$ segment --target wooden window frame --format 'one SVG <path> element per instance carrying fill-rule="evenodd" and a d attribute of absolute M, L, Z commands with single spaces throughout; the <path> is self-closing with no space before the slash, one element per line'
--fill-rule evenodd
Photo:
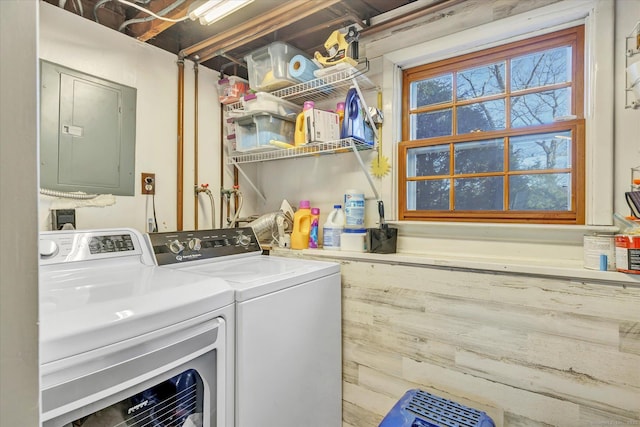
<path fill-rule="evenodd" d="M 584 102 L 584 25 L 559 31 L 432 63 L 411 68 L 403 71 L 402 141 L 398 145 L 399 164 L 398 195 L 399 220 L 430 221 L 495 222 L 522 223 L 569 224 L 585 224 L 585 135 Z M 497 138 L 503 138 L 507 141 L 508 137 L 569 130 L 573 136 L 571 151 L 572 166 L 568 170 L 571 174 L 571 209 L 567 211 L 499 211 L 407 210 L 407 183 L 421 178 L 407 178 L 407 155 L 409 149 L 414 148 L 455 143 Z M 575 118 L 543 125 L 514 128 L 507 121 L 505 129 L 469 133 L 456 135 L 455 111 L 457 106 L 474 103 L 478 99 L 461 101 L 453 99 L 447 106 L 453 109 L 452 135 L 448 136 L 411 140 L 410 115 L 443 109 L 443 104 L 410 109 L 410 88 L 412 82 L 471 68 L 562 46 L 572 46 L 571 82 L 545 87 L 544 90 L 566 87 L 571 88 L 570 111 Z M 509 88 L 504 95 L 483 97 L 482 101 L 498 98 L 505 99 L 505 117 L 509 117 L 511 92 Z M 503 176 L 507 177 L 523 172 L 511 171 L 506 164 Z M 455 174 L 452 167 L 450 175 L 442 176 L 451 179 L 463 177 Z M 528 93 L 528 89 L 513 94 L 519 96 Z M 505 201 L 510 187 L 504 185 Z M 548 172 L 567 172 L 561 169 Z"/>

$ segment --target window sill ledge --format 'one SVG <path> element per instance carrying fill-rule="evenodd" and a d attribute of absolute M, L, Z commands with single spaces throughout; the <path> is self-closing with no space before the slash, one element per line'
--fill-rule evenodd
<path fill-rule="evenodd" d="M 418 254 L 413 253 L 380 254 L 316 249 L 294 250 L 278 248 L 273 248 L 271 252 L 274 255 L 291 255 L 327 258 L 339 261 L 356 261 L 389 264 L 394 265 L 407 265 L 436 268 L 489 272 L 562 278 L 574 281 L 585 281 L 591 283 L 640 287 L 640 275 L 628 274 L 612 271 L 601 271 L 582 268 L 582 262 L 558 260 L 553 262 L 543 261 L 538 259 L 496 258 L 464 256 L 450 256 L 439 254 L 422 253 Z"/>

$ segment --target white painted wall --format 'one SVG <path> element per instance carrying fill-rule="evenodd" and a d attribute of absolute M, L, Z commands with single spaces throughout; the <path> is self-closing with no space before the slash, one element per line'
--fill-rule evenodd
<path fill-rule="evenodd" d="M 0 426 L 38 426 L 39 409 L 38 320 L 37 186 L 37 141 L 38 103 L 37 82 L 38 78 L 37 51 L 38 0 L 2 0 L 0 4 L 0 50 L 2 57 L 0 64 L 0 182 L 0 335 Z"/>
<path fill-rule="evenodd" d="M 76 210 L 77 228 L 130 227 L 146 231 L 147 218 L 152 217 L 152 196 L 141 195 L 140 176 L 142 172 L 156 173 L 157 190 L 155 202 L 159 231 L 176 231 L 177 211 L 177 108 L 178 76 L 177 57 L 174 55 L 44 2 L 40 2 L 40 58 L 55 63 L 137 89 L 137 103 L 135 181 L 135 196 L 116 196 L 114 205 L 103 207 L 81 207 Z M 186 60 L 185 64 L 184 169 L 183 201 L 184 205 L 183 229 L 194 229 L 194 185 L 208 183 L 213 191 L 220 187 L 220 161 L 219 130 L 220 110 L 217 98 L 217 72 L 199 67 L 199 181 L 194 183 L 194 80 L 193 63 Z M 49 209 L 68 205 L 69 201 L 62 201 L 46 196 L 40 196 L 40 230 L 47 230 L 50 225 Z M 210 202 L 201 195 L 199 217 L 200 227 L 211 227 Z M 216 199 L 216 209 L 220 205 Z"/>
<path fill-rule="evenodd" d="M 632 0 L 617 0 L 616 5 L 615 49 L 615 66 L 616 70 L 615 77 L 615 146 L 614 157 L 615 179 L 615 206 L 616 212 L 628 213 L 628 208 L 624 196 L 624 192 L 629 190 L 631 168 L 640 166 L 640 108 L 634 109 L 624 109 L 625 101 L 625 94 L 623 90 L 625 86 L 625 38 L 630 35 L 635 25 L 640 22 L 640 1 Z M 629 63 L 640 61 L 640 53 L 631 58 Z M 629 96 L 628 101 L 634 99 Z"/>

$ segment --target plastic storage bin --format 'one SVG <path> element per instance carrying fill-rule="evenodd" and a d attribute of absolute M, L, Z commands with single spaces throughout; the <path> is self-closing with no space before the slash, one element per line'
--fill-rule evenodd
<path fill-rule="evenodd" d="M 249 85 L 253 90 L 270 92 L 300 82 L 289 75 L 289 63 L 294 56 L 301 55 L 308 58 L 306 54 L 300 50 L 283 42 L 275 42 L 256 50 L 245 56 L 244 58 L 248 66 Z"/>
<path fill-rule="evenodd" d="M 495 425 L 492 419 L 484 412 L 464 406 L 458 403 L 442 398 L 421 390 L 415 389 L 406 392 L 380 423 L 378 427 L 433 427 L 446 426 L 469 427 L 494 427 Z"/>
<path fill-rule="evenodd" d="M 271 140 L 279 141 L 289 143 L 293 141 L 295 122 L 292 118 L 262 112 L 246 116 L 236 118 L 236 151 L 242 152 L 258 150 L 263 150 L 278 149 L 280 148 L 270 144 Z"/>
<path fill-rule="evenodd" d="M 232 154 L 232 153 L 237 151 L 236 142 L 236 136 L 235 134 L 231 134 L 226 136 L 228 154 Z"/>
<path fill-rule="evenodd" d="M 265 92 L 249 93 L 242 97 L 242 101 L 243 109 L 248 112 L 267 112 L 283 116 L 291 116 L 295 117 L 301 110 L 301 107 L 289 101 L 277 97 Z"/>
<path fill-rule="evenodd" d="M 236 76 L 229 76 L 218 81 L 218 87 L 219 101 L 223 104 L 229 104 L 237 102 L 241 99 L 241 97 L 249 91 L 249 82 L 246 80 Z"/>

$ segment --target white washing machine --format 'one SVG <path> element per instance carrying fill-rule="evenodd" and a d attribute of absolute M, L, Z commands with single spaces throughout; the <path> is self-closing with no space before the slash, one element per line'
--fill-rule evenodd
<path fill-rule="evenodd" d="M 222 278 L 236 290 L 236 427 L 337 427 L 342 425 L 341 312 L 341 285 L 339 264 L 335 263 L 294 259 L 262 255 L 262 251 L 251 227 L 171 233 L 158 233 L 148 235 L 159 265 L 187 272 Z"/>
<path fill-rule="evenodd" d="M 138 231 L 127 229 L 41 232 L 40 237 L 40 338 L 41 424 L 45 427 L 149 426 L 158 427 L 232 427 L 234 423 L 234 292 L 227 283 L 220 279 L 157 267 L 144 237 Z"/>

